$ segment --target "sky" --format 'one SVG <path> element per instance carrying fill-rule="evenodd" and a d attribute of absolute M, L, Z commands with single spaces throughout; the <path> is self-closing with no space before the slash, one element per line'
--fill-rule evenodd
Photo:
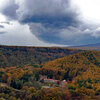
<path fill-rule="evenodd" d="M 0 0 L 0 44 L 3 45 L 32 46 L 71 46 L 82 45 L 100 43 L 100 12 L 99 14 L 100 8 L 100 0 Z"/>

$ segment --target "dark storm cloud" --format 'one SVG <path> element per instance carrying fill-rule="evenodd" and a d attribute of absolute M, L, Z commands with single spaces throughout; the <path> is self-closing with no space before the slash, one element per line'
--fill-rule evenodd
<path fill-rule="evenodd" d="M 97 27 L 96 27 L 92 29 L 90 28 L 92 27 L 82 22 L 80 18 L 79 20 L 79 16 L 80 14 L 76 8 L 71 6 L 70 1 L 72 0 L 8 0 L 11 2 L 7 5 L 6 5 L 2 11 L 2 13 L 10 18 L 10 19 L 17 20 L 21 23 L 24 24 L 28 24 L 30 29 L 33 34 L 41 40 L 44 41 L 51 43 L 68 44 L 72 45 L 73 44 L 84 44 L 87 40 L 87 43 L 93 42 L 97 40 L 98 42 L 100 39 L 98 38 L 99 34 L 99 29 L 96 30 Z M 97 37 L 98 39 L 94 38 Z"/>
<path fill-rule="evenodd" d="M 44 2 L 40 0 L 34 1 L 36 0 L 30 0 L 30 2 L 27 1 L 29 0 L 25 0 L 25 7 L 23 8 L 20 7 L 19 11 L 18 9 L 18 13 L 21 13 L 19 21 L 20 21 L 20 22 L 25 24 L 26 23 L 28 24 L 32 33 L 34 34 L 41 40 L 52 43 L 60 43 L 65 44 L 65 42 L 62 43 L 62 38 L 60 36 L 62 30 L 65 29 L 66 29 L 71 26 L 77 28 L 81 22 L 77 19 L 78 13 L 74 11 L 75 9 L 73 10 L 70 5 L 70 0 L 44 0 Z M 28 9 L 24 11 L 21 10 L 24 9 Z M 70 33 L 66 33 L 66 35 L 68 34 Z M 66 39 L 65 41 L 67 41 Z"/>
<path fill-rule="evenodd" d="M 72 14 L 69 16 L 53 16 L 55 17 L 49 16 L 37 16 L 27 17 L 20 22 L 25 23 L 33 23 L 31 22 L 36 23 L 40 23 L 44 25 L 45 26 L 52 27 L 56 27 L 60 28 L 60 27 L 73 26 L 71 25 L 76 26 L 79 22 L 73 17 L 71 16 L 76 16 L 76 14 Z"/>
<path fill-rule="evenodd" d="M 21 1 L 13 0 L 9 0 L 9 4 L 5 6 L 3 10 L 2 9 L 2 13 L 12 19 L 16 19 L 23 23 L 41 23 L 46 26 L 57 27 L 63 27 L 67 25 L 67 26 L 72 25 L 76 26 L 78 22 L 77 18 L 78 14 L 74 11 L 72 9 L 70 6 L 70 0 L 42 0 L 44 1 L 38 0 L 29 0 L 31 1 L 27 0 Z"/>
<path fill-rule="evenodd" d="M 19 18 L 20 22 L 25 23 L 40 23 L 44 25 L 44 26 L 55 27 L 64 27 L 72 25 L 75 26 L 79 23 L 77 19 L 78 14 L 71 9 L 69 0 L 44 0 L 44 2 L 40 0 L 30 0 L 30 2 L 27 1 L 29 0 L 24 0 L 26 1 L 25 3 L 25 7 L 23 8 L 27 9 L 27 11 L 23 11 L 21 15 L 21 19 L 20 20 Z M 21 14 L 22 9 L 21 11 L 21 7 L 19 11 Z"/>

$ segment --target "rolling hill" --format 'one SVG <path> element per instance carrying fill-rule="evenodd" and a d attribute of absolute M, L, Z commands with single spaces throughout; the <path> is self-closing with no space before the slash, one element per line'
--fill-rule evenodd
<path fill-rule="evenodd" d="M 63 79 L 65 74 L 67 73 L 68 78 L 67 76 L 67 78 L 71 79 L 71 80 L 77 76 L 82 74 L 83 72 L 87 72 L 86 71 L 91 69 L 92 68 L 96 68 L 94 67 L 100 68 L 100 51 L 83 51 L 85 52 L 80 52 L 76 54 L 70 55 L 66 57 L 60 58 L 53 61 L 48 62 L 44 64 L 42 69 L 41 73 L 44 74 L 48 72 L 48 75 L 57 79 Z"/>
<path fill-rule="evenodd" d="M 80 50 L 76 50 L 72 49 L 64 48 L 50 47 L 52 48 L 48 47 L 30 47 L 14 46 L 2 46 L 1 44 L 0 49 L 0 67 L 5 67 L 9 66 L 7 67 L 16 66 L 22 66 L 27 64 L 30 65 L 39 64 L 49 61 L 62 57 L 70 55 L 70 54 L 74 54 L 75 53 L 80 52 Z"/>
<path fill-rule="evenodd" d="M 77 100 L 100 100 L 100 51 L 83 51 L 85 52 L 80 52 L 76 54 L 70 55 L 69 56 L 57 59 L 56 60 L 45 63 L 40 71 L 40 72 L 42 75 L 46 75 L 48 78 L 62 80 L 67 81 L 67 86 L 68 90 L 71 94 L 72 98 L 70 99 L 75 98 Z"/>

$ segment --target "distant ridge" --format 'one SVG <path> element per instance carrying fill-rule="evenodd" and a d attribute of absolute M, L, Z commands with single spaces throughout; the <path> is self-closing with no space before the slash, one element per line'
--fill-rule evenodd
<path fill-rule="evenodd" d="M 96 50 L 100 51 L 100 43 L 95 43 L 97 44 L 90 44 L 77 46 L 72 46 L 68 48 L 71 48 L 76 49 L 89 50 Z"/>
<path fill-rule="evenodd" d="M 90 44 L 77 46 L 75 47 L 100 47 L 100 43 L 95 43 L 97 44 Z"/>

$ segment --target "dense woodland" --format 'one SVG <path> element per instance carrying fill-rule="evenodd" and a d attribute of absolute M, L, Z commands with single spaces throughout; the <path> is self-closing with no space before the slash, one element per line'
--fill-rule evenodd
<path fill-rule="evenodd" d="M 66 57 L 65 56 L 79 52 L 81 51 L 79 50 L 77 50 L 65 48 L 50 47 L 52 48 L 48 47 L 49 48 L 43 47 L 28 47 L 12 46 L 0 46 L 0 67 L 5 67 L 18 66 L 22 66 L 27 64 L 30 65 L 39 64 L 49 61 L 62 57 Z"/>
<path fill-rule="evenodd" d="M 70 80 L 73 80 L 73 78 L 79 75 L 84 72 L 85 72 L 90 69 L 95 67 L 99 68 L 100 66 L 100 51 L 87 51 L 89 52 L 84 51 L 86 52 L 82 52 L 72 55 L 70 55 L 66 57 L 60 58 L 56 60 L 51 61 L 44 64 L 41 70 L 41 74 L 49 74 L 49 76 L 50 76 L 57 79 L 62 79 L 64 77 L 64 73 L 66 73 Z"/>
<path fill-rule="evenodd" d="M 48 58 L 49 53 L 52 52 L 52 58 L 49 59 L 48 62 L 44 60 L 43 63 L 36 63 L 31 64 L 29 63 L 25 63 L 20 65 L 17 63 L 18 65 L 15 64 L 15 66 L 7 66 L 2 64 L 3 62 L 2 63 L 3 60 L 2 59 L 0 63 L 3 65 L 0 68 L 0 100 L 100 100 L 100 51 L 82 51 L 80 52 L 75 50 L 69 51 L 69 49 L 56 48 L 29 48 L 29 52 L 31 50 L 37 53 L 38 55 L 41 51 L 41 54 L 44 54 L 46 58 L 44 59 Z M 57 83 L 53 82 L 45 81 L 45 78 L 41 79 L 41 75 L 42 77 L 46 77 L 49 81 L 50 79 L 54 80 L 58 80 Z M 55 55 L 63 54 L 63 57 L 65 53 L 66 52 L 68 56 L 64 57 L 63 58 L 61 55 L 56 59 L 53 57 L 57 57 Z M 11 48 L 14 48 L 12 47 L 9 48 L 12 49 L 13 54 L 11 52 L 9 57 L 11 56 L 11 53 L 14 57 L 16 50 Z M 21 49 L 19 50 L 21 55 L 24 51 L 23 49 L 21 53 Z M 64 81 L 64 85 L 60 83 Z M 6 52 L 9 51 L 6 47 Z M 16 47 L 17 49 L 21 48 L 21 47 Z M 4 46 L 2 52 L 4 52 Z M 27 50 L 25 49 L 28 53 L 28 47 Z M 5 58 L 8 60 L 10 58 Z M 23 47 L 22 48 L 26 48 L 27 47 Z M 35 53 L 31 54 L 31 55 L 35 55 L 33 54 Z M 34 49 L 37 50 L 35 51 L 34 50 Z M 25 55 L 28 56 L 30 56 L 29 55 Z M 40 56 L 43 57 L 43 55 Z M 60 52 L 61 49 L 61 54 Z M 47 53 L 47 57 L 46 55 Z M 0 58 L 1 60 L 1 56 Z"/>

